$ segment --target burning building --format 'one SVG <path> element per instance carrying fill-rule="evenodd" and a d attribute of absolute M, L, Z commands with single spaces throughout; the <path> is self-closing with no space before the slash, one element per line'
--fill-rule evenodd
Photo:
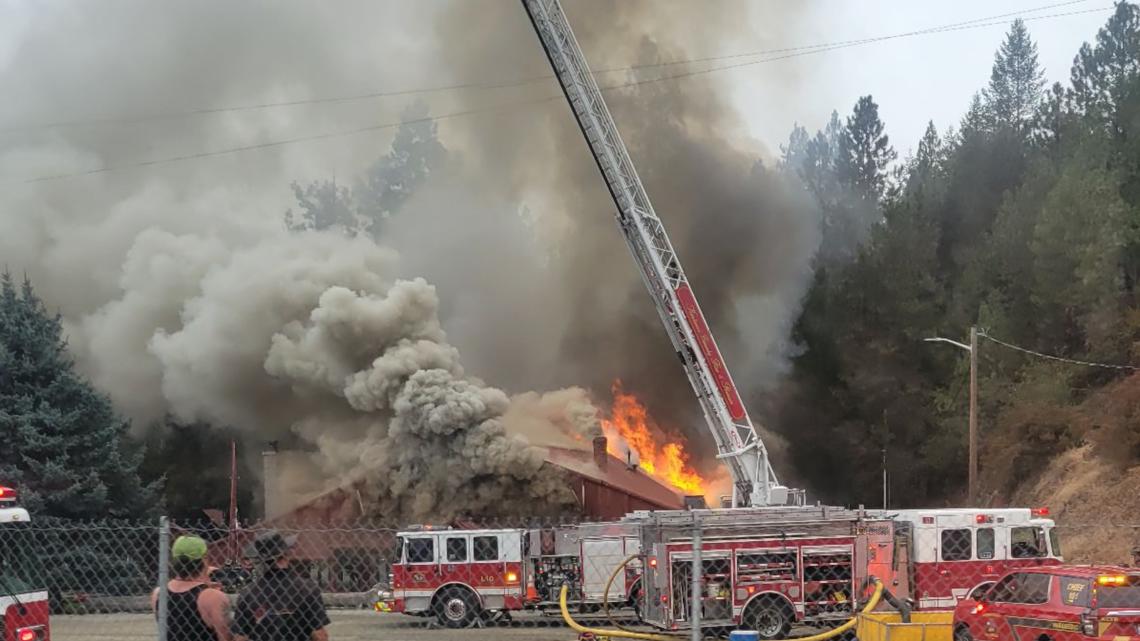
<path fill-rule="evenodd" d="M 593 520 L 611 520 L 635 510 L 678 509 L 684 507 L 684 498 L 680 493 L 645 472 L 644 467 L 635 463 L 628 457 L 624 460 L 616 457 L 607 436 L 594 438 L 590 450 L 559 447 L 546 447 L 545 468 L 562 477 L 577 501 L 576 517 Z M 270 450 L 263 454 L 266 518 L 264 523 L 300 528 L 313 527 L 326 527 L 331 523 L 350 523 L 377 516 L 369 512 L 363 480 L 327 491 L 288 507 L 283 503 L 289 499 L 281 494 L 282 478 L 281 461 L 289 454 Z"/>
<path fill-rule="evenodd" d="M 221 565 L 245 548 L 256 531 L 269 527 L 297 533 L 296 560 L 325 590 L 339 592 L 360 592 L 384 580 L 387 574 L 387 564 L 395 542 L 394 531 L 360 527 L 365 522 L 383 523 L 387 526 L 401 526 L 406 524 L 384 523 L 386 519 L 370 510 L 364 480 L 346 484 L 286 507 L 290 496 L 284 467 L 296 464 L 295 454 L 271 449 L 263 453 L 266 518 L 254 526 L 237 532 L 229 545 L 213 546 L 211 558 L 212 565 Z M 622 460 L 612 454 L 607 436 L 594 438 L 589 449 L 546 447 L 545 467 L 549 473 L 560 476 L 577 501 L 576 512 L 565 516 L 595 521 L 614 520 L 634 510 L 682 509 L 685 505 L 685 498 L 675 490 L 649 475 L 629 458 Z M 457 525 L 468 524 L 462 518 Z"/>

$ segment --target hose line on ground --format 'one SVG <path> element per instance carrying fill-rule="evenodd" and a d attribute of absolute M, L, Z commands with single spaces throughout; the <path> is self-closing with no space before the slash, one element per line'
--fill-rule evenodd
<path fill-rule="evenodd" d="M 599 637 L 638 639 L 645 641 L 677 641 L 677 637 L 615 629 L 589 628 L 578 623 L 571 617 L 567 605 L 568 586 L 564 584 L 561 588 L 559 602 L 562 615 L 569 628 L 579 633 L 589 633 Z M 854 628 L 858 620 L 858 615 L 853 617 L 843 624 L 830 630 L 812 635 L 786 641 L 822 641 L 836 636 Z M 860 614 L 870 613 L 878 604 L 882 596 L 884 587 L 881 581 L 874 579 L 875 590 Z"/>

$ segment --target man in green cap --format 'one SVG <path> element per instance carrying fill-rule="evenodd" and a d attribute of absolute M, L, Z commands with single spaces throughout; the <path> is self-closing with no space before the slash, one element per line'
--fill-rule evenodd
<path fill-rule="evenodd" d="M 209 582 L 206 561 L 207 543 L 197 536 L 181 536 L 175 542 L 171 550 L 170 573 L 172 577 L 168 583 L 167 616 L 167 641 L 232 641 L 228 620 L 229 602 L 224 593 Z M 157 603 L 159 592 L 157 588 L 152 596 L 152 604 L 157 616 Z"/>

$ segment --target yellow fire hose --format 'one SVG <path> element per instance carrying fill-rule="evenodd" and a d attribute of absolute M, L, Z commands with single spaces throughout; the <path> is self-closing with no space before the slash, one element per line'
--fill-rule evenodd
<path fill-rule="evenodd" d="M 624 560 L 611 574 L 607 582 L 603 595 L 603 605 L 605 615 L 611 625 L 620 630 L 632 632 L 632 631 L 616 622 L 610 614 L 609 591 L 615 579 L 625 568 L 632 560 L 637 559 L 639 555 L 631 555 Z"/>
<path fill-rule="evenodd" d="M 573 620 L 568 610 L 567 603 L 568 586 L 564 584 L 561 589 L 559 602 L 562 615 L 569 628 L 579 633 L 589 633 L 599 637 L 638 639 L 646 641 L 676 641 L 678 637 L 614 629 L 590 628 L 581 625 Z M 855 627 L 859 616 L 855 616 L 843 624 L 827 631 L 786 641 L 822 641 L 843 633 Z M 874 592 L 861 613 L 865 614 L 869 613 L 879 604 L 884 588 L 882 582 L 876 579 Z"/>

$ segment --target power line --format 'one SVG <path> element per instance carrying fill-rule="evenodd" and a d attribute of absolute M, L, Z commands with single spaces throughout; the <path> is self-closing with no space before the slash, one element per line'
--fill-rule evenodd
<path fill-rule="evenodd" d="M 511 102 L 489 107 L 469 109 L 435 116 L 384 123 L 338 131 L 315 134 L 221 149 L 115 165 L 109 165 L 88 170 L 41 176 L 13 182 L 24 184 L 60 180 L 124 170 L 227 155 L 288 145 L 385 130 L 408 124 L 434 122 L 496 111 L 507 108 L 547 103 L 562 99 L 562 94 L 558 93 L 532 100 Z M 828 49 L 816 49 L 757 60 L 743 62 L 622 83 L 599 88 L 604 92 L 701 75 L 854 46 L 871 42 L 867 40 L 846 44 L 838 44 Z M 1030 17 L 1025 20 L 1055 18 L 1106 10 L 1111 7 L 1101 8 Z M 945 28 L 940 31 L 953 31 L 992 26 L 1006 23 L 1000 22 L 975 23 Z M 873 41 L 878 41 L 900 36 L 886 36 Z"/>
<path fill-rule="evenodd" d="M 377 91 L 360 94 L 216 107 L 199 108 L 176 112 L 145 114 L 130 116 L 95 118 L 20 125 L 0 128 L 0 133 L 16 132 L 88 126 L 132 124 L 226 113 L 311 105 L 353 102 L 383 98 L 448 92 L 473 89 L 488 90 L 518 87 L 554 79 L 554 74 L 544 74 L 515 80 L 496 83 L 467 82 L 430 87 L 385 91 Z M 593 70 L 593 75 L 637 71 L 682 65 L 775 55 L 780 57 L 745 62 L 737 67 L 768 62 L 914 36 L 993 26 L 1006 23 L 1000 19 L 1025 15 L 1056 8 L 1086 3 L 1091 0 L 1068 0 L 1063 2 L 923 29 L 867 38 L 705 57 Z M 1029 16 L 1025 20 L 1032 20 L 1061 17 L 1107 10 L 1103 7 L 1093 9 L 1041 16 Z"/>
<path fill-rule="evenodd" d="M 1117 364 L 1110 364 L 1079 360 L 1042 353 L 1005 342 L 991 336 L 983 330 L 979 330 L 978 335 L 990 341 L 1009 349 L 1044 359 L 1069 364 L 1082 366 L 1120 370 L 1140 370 L 1140 366 L 1136 366 Z"/>

